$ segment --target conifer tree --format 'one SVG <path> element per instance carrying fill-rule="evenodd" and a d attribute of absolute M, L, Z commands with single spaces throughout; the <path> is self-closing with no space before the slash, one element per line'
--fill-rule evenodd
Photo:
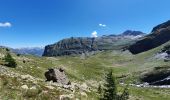
<path fill-rule="evenodd" d="M 7 66 L 10 67 L 16 67 L 17 64 L 16 63 L 15 59 L 13 59 L 11 55 L 9 54 L 11 53 L 7 53 L 7 54 L 4 58 L 5 61 Z"/>
<path fill-rule="evenodd" d="M 107 79 L 105 79 L 106 83 L 104 85 L 104 92 L 102 100 L 116 100 L 117 96 L 117 90 L 115 81 L 115 77 L 113 77 L 112 72 L 111 70 L 106 76 L 105 78 Z"/>

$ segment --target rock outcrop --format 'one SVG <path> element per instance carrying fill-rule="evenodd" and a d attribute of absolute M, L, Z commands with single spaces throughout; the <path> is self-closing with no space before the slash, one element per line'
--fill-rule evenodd
<path fill-rule="evenodd" d="M 95 51 L 97 50 L 95 38 L 72 38 L 74 37 L 68 39 L 64 39 L 55 44 L 46 46 L 45 49 L 43 56 L 56 56 L 67 55 L 76 54 L 80 54 L 86 51 Z"/>
<path fill-rule="evenodd" d="M 152 49 L 161 45 L 169 41 L 170 39 L 170 21 L 168 21 L 155 27 L 153 29 L 151 33 L 152 34 L 150 34 L 146 36 L 141 40 L 138 41 L 134 44 L 129 47 L 129 51 L 134 54 L 136 54 Z"/>
<path fill-rule="evenodd" d="M 131 31 L 129 30 L 119 35 L 110 35 L 93 38 L 89 37 L 73 37 L 66 39 L 64 39 L 54 44 L 46 46 L 44 51 L 43 56 L 61 56 L 66 55 L 81 54 L 87 52 L 102 50 L 108 50 L 121 49 L 126 46 L 131 44 L 135 42 L 134 41 L 138 40 L 138 37 L 140 37 L 144 35 L 144 33 L 137 31 Z"/>
<path fill-rule="evenodd" d="M 145 73 L 145 74 L 141 76 L 141 80 L 144 82 L 146 82 L 150 84 L 151 85 L 170 85 L 170 67 L 168 66 L 163 66 L 159 67 L 155 67 L 153 71 Z"/>
<path fill-rule="evenodd" d="M 170 44 L 169 44 L 165 46 L 164 46 L 162 50 L 160 51 L 163 52 L 164 52 L 168 54 L 169 56 L 170 54 Z"/>
<path fill-rule="evenodd" d="M 57 68 L 53 69 L 49 69 L 46 73 L 45 71 L 45 76 L 47 80 L 45 81 L 51 81 L 56 82 L 63 85 L 70 85 L 71 84 L 64 71 L 62 68 Z"/>

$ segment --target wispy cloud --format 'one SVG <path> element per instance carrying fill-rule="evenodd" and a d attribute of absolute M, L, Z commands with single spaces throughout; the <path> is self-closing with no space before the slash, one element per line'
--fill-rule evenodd
<path fill-rule="evenodd" d="M 104 24 L 99 24 L 100 27 L 106 27 L 106 25 Z"/>
<path fill-rule="evenodd" d="M 92 37 L 97 37 L 97 32 L 95 31 L 94 30 L 91 34 Z"/>
<path fill-rule="evenodd" d="M 11 27 L 13 25 L 9 22 L 3 22 L 5 23 L 0 22 L 0 27 Z"/>

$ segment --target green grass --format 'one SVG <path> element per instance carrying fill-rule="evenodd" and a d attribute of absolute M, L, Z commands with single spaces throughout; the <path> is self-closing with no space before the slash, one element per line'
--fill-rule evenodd
<path fill-rule="evenodd" d="M 169 96 L 170 90 L 169 89 L 165 89 L 155 88 L 144 88 L 130 87 L 129 91 L 131 91 L 129 93 L 134 97 L 131 97 L 135 100 L 169 100 L 170 98 L 170 94 Z"/>

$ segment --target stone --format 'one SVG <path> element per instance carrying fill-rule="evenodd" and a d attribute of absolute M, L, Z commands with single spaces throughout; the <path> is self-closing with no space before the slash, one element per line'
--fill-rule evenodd
<path fill-rule="evenodd" d="M 79 93 L 82 95 L 80 96 L 87 98 L 88 97 L 86 93 L 84 92 Z"/>
<path fill-rule="evenodd" d="M 33 80 L 33 77 L 31 75 L 27 74 L 28 75 L 21 75 L 21 78 L 24 80 L 31 80 L 29 79 Z"/>
<path fill-rule="evenodd" d="M 90 92 L 90 90 L 86 83 L 83 83 L 80 87 L 81 92 L 82 91 L 86 91 Z"/>
<path fill-rule="evenodd" d="M 45 73 L 46 81 L 51 81 L 56 82 L 63 85 L 70 85 L 71 83 L 67 77 L 64 70 L 61 68 L 56 68 L 52 69 L 53 68 L 50 69 L 46 72 Z"/>
<path fill-rule="evenodd" d="M 36 86 L 33 86 L 29 89 L 34 90 L 38 89 L 37 88 Z"/>
<path fill-rule="evenodd" d="M 69 94 L 67 95 L 60 95 L 60 99 L 58 100 L 69 100 L 74 98 L 74 94 Z"/>
<path fill-rule="evenodd" d="M 55 88 L 52 86 L 46 85 L 48 86 L 44 86 L 47 88 L 52 90 L 53 89 Z"/>
<path fill-rule="evenodd" d="M 29 89 L 27 85 L 22 85 L 21 88 L 23 89 L 27 89 L 25 90 Z"/>

